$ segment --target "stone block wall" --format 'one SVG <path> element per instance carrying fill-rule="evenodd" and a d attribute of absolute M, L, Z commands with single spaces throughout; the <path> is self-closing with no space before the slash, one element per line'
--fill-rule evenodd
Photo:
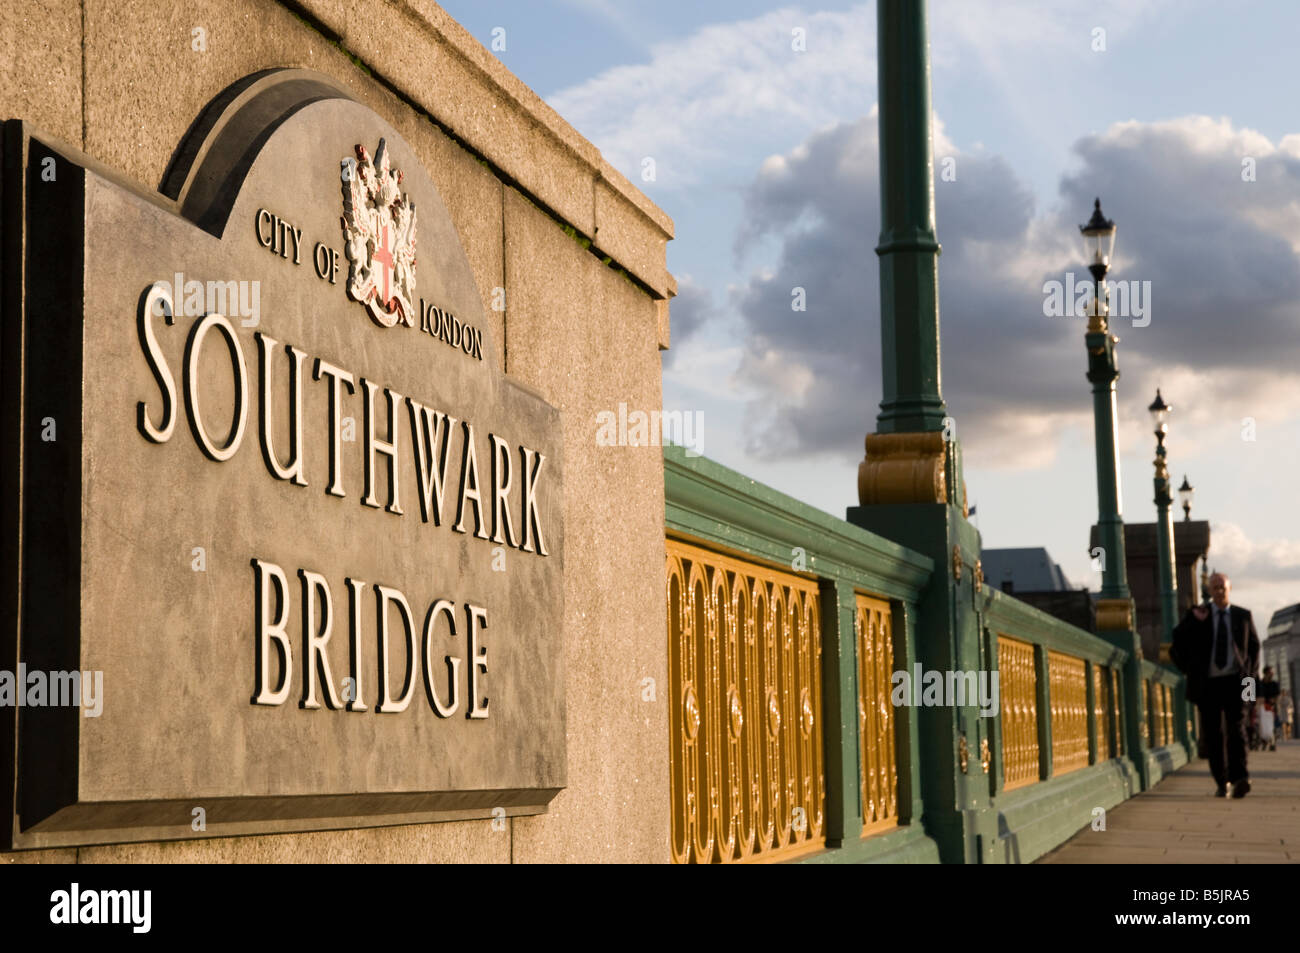
<path fill-rule="evenodd" d="M 344 0 L 80 0 L 12 0 L 0 25 L 0 118 L 23 118 L 150 188 L 157 189 L 177 145 L 204 107 L 233 82 L 262 69 L 299 66 L 327 73 L 396 127 L 420 156 L 454 219 L 501 347 L 502 370 L 534 388 L 562 412 L 565 453 L 567 786 L 544 815 L 508 819 L 503 832 L 482 821 L 3 853 L 5 862 L 662 862 L 668 859 L 669 771 L 667 698 L 644 701 L 644 679 L 667 686 L 663 469 L 659 448 L 599 447 L 595 415 L 620 405 L 649 410 L 662 407 L 660 349 L 668 344 L 668 301 L 676 289 L 664 260 L 673 222 L 603 159 L 599 152 L 440 8 L 426 0 L 386 0 L 359 7 Z"/>

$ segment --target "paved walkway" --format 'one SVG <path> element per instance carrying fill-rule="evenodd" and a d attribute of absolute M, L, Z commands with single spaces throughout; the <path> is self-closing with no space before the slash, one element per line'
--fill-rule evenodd
<path fill-rule="evenodd" d="M 1280 743 L 1276 751 L 1248 751 L 1251 792 L 1241 800 L 1213 798 L 1214 785 L 1206 761 L 1200 759 L 1188 764 L 1149 790 L 1107 811 L 1105 832 L 1086 828 L 1037 862 L 1042 863 L 1163 864 L 1196 863 L 1300 863 L 1300 740 Z"/>

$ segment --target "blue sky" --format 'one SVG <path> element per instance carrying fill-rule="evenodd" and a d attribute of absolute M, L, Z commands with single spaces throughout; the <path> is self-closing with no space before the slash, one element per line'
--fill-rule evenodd
<path fill-rule="evenodd" d="M 1113 278 L 1150 283 L 1150 326 L 1120 327 L 1120 403 L 1124 518 L 1152 520 L 1151 436 L 1145 409 L 1158 385 L 1174 407 L 1168 451 L 1176 481 L 1186 472 L 1199 490 L 1193 515 L 1212 520 L 1212 563 L 1234 575 L 1234 600 L 1255 610 L 1261 630 L 1274 609 L 1300 599 L 1300 512 L 1289 495 L 1300 465 L 1300 115 L 1292 103 L 1300 4 L 1113 1 L 1086 5 L 1015 0 L 931 0 L 930 19 L 937 160 L 953 159 L 954 180 L 936 180 L 944 387 L 966 455 L 966 480 L 986 547 L 1045 545 L 1076 584 L 1095 584 L 1085 549 L 1096 500 L 1082 323 L 1043 315 L 1043 281 L 1082 273 L 1076 225 L 1087 218 L 1094 193 L 1119 226 Z M 683 288 L 672 309 L 674 347 L 665 358 L 664 406 L 705 412 L 705 455 L 837 515 L 855 501 L 856 465 L 880 401 L 878 289 L 873 249 L 879 225 L 874 110 L 876 99 L 874 3 L 636 3 L 613 0 L 496 3 L 447 1 L 442 6 L 491 50 L 494 27 L 506 30 L 500 58 L 673 218 L 677 229 L 667 257 Z M 807 290 L 808 312 L 790 313 L 790 288 Z M 645 157 L 655 159 L 655 181 L 640 175 Z M 805 50 L 792 50 L 793 30 L 804 30 Z"/>

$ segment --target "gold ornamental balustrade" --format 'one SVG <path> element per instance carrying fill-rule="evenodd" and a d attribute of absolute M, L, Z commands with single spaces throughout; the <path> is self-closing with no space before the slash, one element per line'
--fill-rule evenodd
<path fill-rule="evenodd" d="M 1155 707 L 1151 682 L 1145 679 L 1142 683 L 1143 689 L 1142 696 L 1144 703 L 1146 716 L 1144 720 L 1147 748 L 1155 747 L 1155 732 L 1154 725 Z"/>
<path fill-rule="evenodd" d="M 1168 740 L 1167 733 L 1167 693 L 1164 684 L 1153 683 L 1157 698 L 1156 727 L 1157 744 L 1162 745 L 1167 744 Z"/>
<path fill-rule="evenodd" d="M 1086 665 L 1083 659 L 1055 651 L 1048 651 L 1049 692 L 1052 746 L 1052 776 L 1059 776 L 1088 766 L 1089 744 L 1087 725 L 1086 682 Z"/>
<path fill-rule="evenodd" d="M 890 700 L 892 677 L 895 667 L 891 612 L 888 602 L 857 593 L 855 623 L 857 644 L 860 757 L 859 762 L 864 835 L 894 828 L 898 823 L 898 777 L 895 732 L 895 709 Z"/>
<path fill-rule="evenodd" d="M 1036 782 L 1040 779 L 1039 742 L 1037 720 L 1036 678 L 1033 644 L 998 634 L 999 687 L 1001 698 L 1003 790 L 1009 790 Z"/>
<path fill-rule="evenodd" d="M 1169 687 L 1162 683 L 1160 687 L 1161 703 L 1161 718 L 1163 729 L 1163 744 L 1167 745 L 1173 743 L 1173 712 Z"/>
<path fill-rule="evenodd" d="M 1158 746 L 1157 736 L 1158 732 L 1158 694 L 1156 686 L 1148 678 L 1143 682 L 1145 690 L 1146 720 L 1146 739 L 1148 748 Z"/>
<path fill-rule="evenodd" d="M 1115 736 L 1117 740 L 1117 749 L 1120 756 L 1127 754 L 1127 744 L 1123 727 L 1123 716 L 1124 702 L 1121 690 L 1120 673 L 1119 668 L 1111 668 L 1111 698 L 1113 702 L 1113 716 L 1115 720 Z"/>
<path fill-rule="evenodd" d="M 1116 754 L 1110 719 L 1112 706 L 1109 694 L 1110 679 L 1106 668 L 1095 663 L 1092 668 L 1094 684 L 1094 702 L 1093 711 L 1096 734 L 1097 761 L 1099 762 L 1114 758 Z"/>
<path fill-rule="evenodd" d="M 671 696 L 671 855 L 676 863 L 720 863 L 781 859 L 825 845 L 820 618 L 817 582 L 715 552 L 677 539 L 668 539 L 666 564 Z"/>

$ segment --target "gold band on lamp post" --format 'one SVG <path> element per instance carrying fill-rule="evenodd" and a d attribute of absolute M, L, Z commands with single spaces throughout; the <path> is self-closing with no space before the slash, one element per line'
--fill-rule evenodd
<path fill-rule="evenodd" d="M 1130 599 L 1098 599 L 1096 603 L 1096 626 L 1099 631 L 1132 630 L 1132 603 Z"/>
<path fill-rule="evenodd" d="M 911 433 L 870 434 L 865 437 L 866 459 L 860 464 L 858 481 L 859 501 L 862 505 L 916 503 L 943 503 L 947 500 L 946 463 L 947 448 L 941 431 Z"/>

